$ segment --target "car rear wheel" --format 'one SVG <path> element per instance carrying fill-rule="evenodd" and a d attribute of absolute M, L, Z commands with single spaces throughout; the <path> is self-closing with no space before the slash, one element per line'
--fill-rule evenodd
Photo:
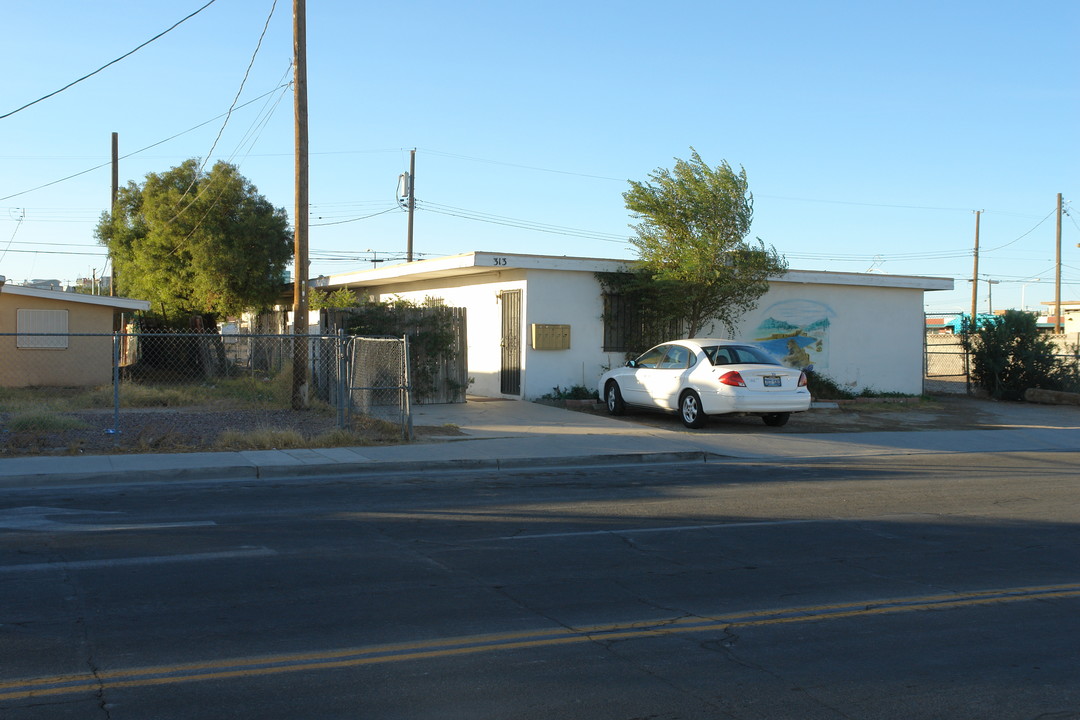
<path fill-rule="evenodd" d="M 690 428 L 699 428 L 704 426 L 708 416 L 703 412 L 700 399 L 697 393 L 691 390 L 686 392 L 680 397 L 679 410 L 680 417 L 684 425 Z"/>
<path fill-rule="evenodd" d="M 771 413 L 763 415 L 762 418 L 766 425 L 772 427 L 779 427 L 785 425 L 788 421 L 790 417 L 790 413 L 786 412 L 779 413 Z"/>
<path fill-rule="evenodd" d="M 625 409 L 625 404 L 622 398 L 618 385 L 614 381 L 610 381 L 605 388 L 605 400 L 608 412 L 612 415 L 620 415 L 624 413 Z"/>

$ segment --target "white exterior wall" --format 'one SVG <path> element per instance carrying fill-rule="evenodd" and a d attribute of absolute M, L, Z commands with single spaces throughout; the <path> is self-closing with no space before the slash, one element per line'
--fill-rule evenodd
<path fill-rule="evenodd" d="M 524 271 L 508 270 L 464 277 L 425 281 L 379 287 L 377 292 L 367 292 L 378 301 L 391 301 L 397 298 L 423 303 L 427 298 L 439 298 L 448 306 L 466 308 L 468 377 L 473 381 L 467 389 L 467 393 L 485 397 L 500 397 L 501 339 L 501 306 L 497 298 L 501 291 L 518 289 L 522 291 L 524 318 L 526 311 L 527 295 Z M 523 328 L 521 336 L 524 344 L 525 337 Z M 523 368 L 523 390 L 525 373 Z"/>
<path fill-rule="evenodd" d="M 523 399 L 535 399 L 558 388 L 566 389 L 579 385 L 594 389 L 602 372 L 625 361 L 624 354 L 603 352 L 603 301 L 595 272 L 619 269 L 624 261 L 475 253 L 335 277 L 327 286 L 354 286 L 375 299 L 385 301 L 401 298 L 420 303 L 430 297 L 467 310 L 469 394 L 503 398 L 500 387 L 502 307 L 497 296 L 505 290 L 522 290 L 521 361 Z M 926 290 L 951 289 L 953 281 L 928 278 L 791 270 L 783 280 L 772 280 L 769 292 L 759 300 L 758 307 L 739 321 L 737 339 L 764 343 L 775 354 L 797 366 L 810 365 L 839 384 L 857 391 L 865 389 L 908 394 L 922 393 L 924 316 L 923 299 Z M 562 350 L 533 350 L 530 341 L 532 324 L 570 325 L 570 348 Z M 698 335 L 722 335 L 724 330 L 707 328 Z"/>
<path fill-rule="evenodd" d="M 380 287 L 374 297 L 379 300 L 407 299 L 419 303 L 430 297 L 442 299 L 447 305 L 467 308 L 469 388 L 468 393 L 485 397 L 504 397 L 500 390 L 501 344 L 501 308 L 497 295 L 504 290 L 522 290 L 522 398 L 535 399 L 558 388 L 568 389 L 578 384 L 593 389 L 604 370 L 625 362 L 624 354 L 602 352 L 603 308 L 599 283 L 591 272 L 528 270 L 511 270 L 483 275 Z M 768 340 L 769 330 L 760 326 L 770 317 L 792 325 L 808 325 L 823 318 L 829 321 L 818 342 L 806 347 L 816 370 L 856 392 L 868 388 L 876 391 L 921 394 L 923 376 L 923 291 L 915 289 L 773 281 L 755 310 L 740 319 L 735 339 L 758 342 Z M 532 350 L 530 327 L 533 323 L 571 325 L 570 350 Z M 700 336 L 725 336 L 722 327 L 706 328 Z"/>
<path fill-rule="evenodd" d="M 523 377 L 523 396 L 533 399 L 553 392 L 556 387 L 566 390 L 579 385 L 595 390 L 606 354 L 600 352 L 603 336 L 602 303 L 600 286 L 593 273 L 532 270 L 528 272 L 528 290 L 525 297 L 525 325 L 523 338 L 525 350 L 525 371 Z M 570 348 L 566 350 L 534 350 L 531 345 L 531 328 L 533 324 L 570 325 Z"/>
<path fill-rule="evenodd" d="M 922 393 L 923 371 L 923 291 L 914 289 L 866 286 L 791 283 L 772 281 L 769 292 L 759 300 L 757 308 L 742 318 L 737 329 L 738 340 L 761 341 L 768 337 L 768 327 L 762 326 L 770 317 L 793 325 L 808 326 L 823 319 L 827 320 L 828 328 L 815 330 L 818 340 L 805 348 L 815 369 L 841 385 L 856 391 L 867 389 L 916 395 Z"/>

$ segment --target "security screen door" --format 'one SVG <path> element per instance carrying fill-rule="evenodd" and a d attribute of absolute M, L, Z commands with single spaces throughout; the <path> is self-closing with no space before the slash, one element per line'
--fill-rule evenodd
<path fill-rule="evenodd" d="M 500 378 L 501 394 L 521 395 L 521 290 L 504 290 L 499 295 L 501 306 L 501 361 Z"/>

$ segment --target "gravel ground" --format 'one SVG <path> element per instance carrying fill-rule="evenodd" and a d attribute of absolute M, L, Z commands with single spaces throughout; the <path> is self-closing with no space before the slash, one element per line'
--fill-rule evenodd
<path fill-rule="evenodd" d="M 187 408 L 183 409 L 126 409 L 121 411 L 117 433 L 113 411 L 71 411 L 56 416 L 80 421 L 82 429 L 17 431 L 8 428 L 8 418 L 0 414 L 0 458 L 33 455 L 53 455 L 186 452 L 247 449 L 243 442 L 268 435 L 267 431 L 292 431 L 301 435 L 306 443 L 337 428 L 337 414 L 321 411 L 269 410 L 251 411 Z M 348 441 L 350 445 L 401 443 L 400 430 L 396 425 L 368 420 L 353 425 Z M 221 435 L 227 431 L 234 431 L 246 436 L 243 441 L 221 444 Z M 434 428 L 414 428 L 418 436 L 434 432 Z M 448 435 L 447 429 L 439 428 L 439 434 Z"/>

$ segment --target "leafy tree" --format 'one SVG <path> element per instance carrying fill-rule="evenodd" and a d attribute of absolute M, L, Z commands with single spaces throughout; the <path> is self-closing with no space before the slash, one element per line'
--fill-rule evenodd
<path fill-rule="evenodd" d="M 1050 338 L 1037 330 L 1037 314 L 1009 309 L 1001 315 L 979 320 L 979 328 L 972 330 L 970 318 L 965 318 L 961 342 L 971 357 L 971 374 L 973 382 L 997 399 L 1020 400 L 1027 389 L 1036 388 L 1051 390 L 1074 390 L 1077 382 L 1075 369 L 1059 361 L 1056 347 Z"/>
<path fill-rule="evenodd" d="M 292 237 L 285 209 L 273 207 L 231 163 L 219 162 L 207 174 L 193 158 L 162 174 L 149 173 L 141 186 L 131 182 L 119 192 L 115 215 L 104 214 L 94 234 L 110 250 L 116 272 L 118 293 L 151 301 L 153 310 L 170 320 L 197 314 L 214 320 L 249 309 L 260 310 L 270 307 L 279 296 L 287 263 L 291 260 Z"/>
<path fill-rule="evenodd" d="M 312 290 L 309 299 L 309 309 L 315 311 L 326 309 L 341 309 L 359 307 L 362 303 L 360 299 L 353 291 L 343 287 L 333 291 Z"/>
<path fill-rule="evenodd" d="M 637 236 L 631 239 L 645 268 L 680 308 L 688 336 L 693 337 L 710 322 L 719 321 L 732 335 L 740 316 L 755 307 L 758 299 L 768 290 L 768 278 L 782 274 L 787 268 L 786 260 L 760 240 L 746 241 L 753 215 L 753 202 L 744 168 L 736 173 L 726 161 L 711 169 L 693 148 L 690 161 L 677 159 L 673 170 L 659 168 L 651 173 L 648 182 L 630 181 L 630 189 L 623 194 L 626 206 L 640 222 L 634 226 Z"/>

